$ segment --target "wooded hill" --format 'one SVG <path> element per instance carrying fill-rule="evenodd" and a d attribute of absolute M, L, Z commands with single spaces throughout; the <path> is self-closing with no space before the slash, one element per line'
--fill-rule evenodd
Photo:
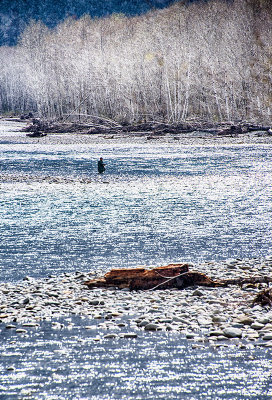
<path fill-rule="evenodd" d="M 69 16 L 76 19 L 85 14 L 89 14 L 93 17 L 101 17 L 115 13 L 123 13 L 127 15 L 139 15 L 147 12 L 151 9 L 159 8 L 163 8 L 170 5 L 174 0 L 83 0 L 0 0 L 0 45 L 15 45 L 19 36 L 31 20 L 41 21 L 47 26 L 52 28 Z"/>
<path fill-rule="evenodd" d="M 197 118 L 216 122 L 225 120 L 232 121 L 244 120 L 271 124 L 272 82 L 272 48 L 271 44 L 272 18 L 271 0 L 214 0 L 207 2 L 198 2 L 187 4 L 179 2 L 168 8 L 133 17 L 116 14 L 106 18 L 94 19 L 87 15 L 77 20 L 69 18 L 51 30 L 40 22 L 33 22 L 26 28 L 17 47 L 0 47 L 0 112 L 12 111 L 21 113 L 33 111 L 46 118 L 64 118 L 71 113 L 101 116 L 120 122 L 163 121 L 171 123 Z"/>

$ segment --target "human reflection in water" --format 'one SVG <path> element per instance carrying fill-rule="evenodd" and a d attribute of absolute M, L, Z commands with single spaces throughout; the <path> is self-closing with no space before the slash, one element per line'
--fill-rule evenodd
<path fill-rule="evenodd" d="M 103 163 L 103 159 L 101 156 L 98 162 L 98 170 L 99 174 L 103 174 L 105 171 L 105 164 Z"/>

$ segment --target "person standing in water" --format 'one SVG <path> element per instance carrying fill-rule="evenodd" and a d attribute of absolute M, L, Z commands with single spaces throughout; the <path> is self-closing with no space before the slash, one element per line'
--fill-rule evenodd
<path fill-rule="evenodd" d="M 105 172 L 105 164 L 103 163 L 103 159 L 101 156 L 100 159 L 98 162 L 98 172 L 101 174 Z"/>

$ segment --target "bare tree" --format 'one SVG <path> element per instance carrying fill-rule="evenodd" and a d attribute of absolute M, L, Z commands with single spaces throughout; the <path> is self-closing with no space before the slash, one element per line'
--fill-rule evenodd
<path fill-rule="evenodd" d="M 51 31 L 40 22 L 32 21 L 23 33 L 17 47 L 0 47 L 0 105 L 2 112 L 7 111 L 23 112 L 33 110 L 46 117 L 61 118 L 72 112 L 82 115 L 99 115 L 117 120 L 130 122 L 161 119 L 170 122 L 178 122 L 192 118 L 204 118 L 215 121 L 243 119 L 261 121 L 271 121 L 272 81 L 272 51 L 270 34 L 272 29 L 271 0 L 234 0 L 230 2 L 223 0 L 211 0 L 207 2 L 197 2 L 187 5 L 182 2 L 177 3 L 167 9 L 150 12 L 144 15 L 130 18 L 118 13 L 107 18 L 93 19 L 86 15 L 77 20 L 69 18 Z"/>

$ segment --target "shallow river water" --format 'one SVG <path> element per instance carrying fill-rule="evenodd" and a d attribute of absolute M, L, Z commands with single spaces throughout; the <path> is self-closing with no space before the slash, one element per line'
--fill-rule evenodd
<path fill-rule="evenodd" d="M 105 141 L 99 144 L 43 145 L 39 143 L 27 144 L 0 144 L 2 182 L 0 187 L 1 203 L 0 243 L 1 273 L 3 280 L 18 280 L 29 274 L 36 277 L 66 271 L 101 269 L 105 271 L 111 268 L 141 265 L 162 265 L 169 262 L 189 261 L 194 263 L 205 260 L 264 256 L 270 252 L 272 241 L 271 229 L 272 201 L 271 187 L 272 179 L 272 145 L 222 146 L 198 147 L 164 143 L 120 143 L 112 141 Z M 104 158 L 107 170 L 104 176 L 97 176 L 97 160 L 101 154 Z"/>
<path fill-rule="evenodd" d="M 1 281 L 16 283 L 27 275 L 37 278 L 67 272 L 100 270 L 104 273 L 111 268 L 141 265 L 164 265 L 171 262 L 188 261 L 196 264 L 205 260 L 223 260 L 229 258 L 251 258 L 271 255 L 272 201 L 272 145 L 261 145 L 190 146 L 179 143 L 105 141 L 100 143 L 53 145 L 35 141 L 31 144 L 4 140 L 0 138 L 0 214 L 0 265 Z M 68 316 L 62 330 L 54 330 L 48 321 L 21 338 L 11 331 L 3 329 L 1 333 L 0 398 L 71 399 L 246 399 L 266 400 L 272 396 L 270 372 L 272 368 L 270 349 L 239 350 L 231 346 L 214 350 L 208 347 L 199 351 L 178 335 L 167 333 L 144 333 L 136 339 L 94 343 L 93 338 L 96 333 L 84 330 L 84 320 Z M 102 177 L 97 174 L 97 160 L 102 155 L 106 164 L 106 172 Z M 2 123 L 2 131 L 13 128 Z"/>

